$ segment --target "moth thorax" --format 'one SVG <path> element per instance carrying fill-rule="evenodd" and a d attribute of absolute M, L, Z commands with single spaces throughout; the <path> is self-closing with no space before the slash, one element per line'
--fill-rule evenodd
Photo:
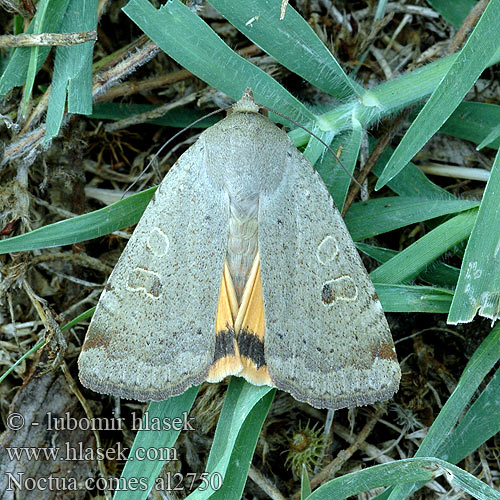
<path fill-rule="evenodd" d="M 239 304 L 240 303 L 244 288 L 250 272 L 254 258 L 257 252 L 258 242 L 258 194 L 251 194 L 247 196 L 242 196 L 240 192 L 240 196 L 230 199 L 230 210 L 229 229 L 227 249 L 227 260 L 229 269 Z"/>
<path fill-rule="evenodd" d="M 204 163 L 208 177 L 213 184 L 227 188 L 231 193 L 238 190 L 247 191 L 271 192 L 278 188 L 282 180 L 287 161 L 287 153 L 290 147 L 290 141 L 284 132 L 278 128 L 266 118 L 260 114 L 238 112 L 232 114 L 203 133 L 204 155 Z"/>

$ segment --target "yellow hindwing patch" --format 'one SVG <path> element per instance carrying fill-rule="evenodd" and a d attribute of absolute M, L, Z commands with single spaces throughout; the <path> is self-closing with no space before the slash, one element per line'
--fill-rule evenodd
<path fill-rule="evenodd" d="M 264 353 L 265 331 L 265 315 L 260 268 L 260 261 L 259 254 L 257 253 L 244 290 L 241 304 L 235 322 L 235 331 L 243 370 L 238 375 L 243 377 L 249 382 L 255 385 L 267 385 L 274 386 L 268 373 Z"/>
<path fill-rule="evenodd" d="M 236 339 L 233 319 L 236 315 L 238 306 L 234 288 L 228 268 L 227 263 L 225 263 L 221 285 L 218 306 L 216 321 L 216 340 L 214 358 L 206 379 L 209 382 L 218 382 L 229 375 L 240 374 L 242 367 L 238 346 Z"/>

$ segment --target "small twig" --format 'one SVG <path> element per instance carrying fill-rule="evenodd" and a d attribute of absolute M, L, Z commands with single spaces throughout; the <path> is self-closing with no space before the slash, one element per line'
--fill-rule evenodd
<path fill-rule="evenodd" d="M 423 7 L 415 5 L 403 5 L 399 3 L 393 2 L 386 5 L 385 12 L 387 14 L 393 12 L 399 12 L 417 15 L 418 16 L 433 18 L 435 19 L 440 17 L 440 14 L 431 8 Z M 368 16 L 372 15 L 373 10 L 370 6 L 369 8 L 362 9 L 352 14 L 355 19 L 359 20 Z"/>
<path fill-rule="evenodd" d="M 346 449 L 341 451 L 334 460 L 322 469 L 320 473 L 314 476 L 311 480 L 311 487 L 315 488 L 327 480 L 340 469 L 345 462 L 359 449 L 360 449 L 377 423 L 383 411 L 383 407 L 379 405 L 375 413 L 366 423 L 362 430 L 358 434 L 350 446 Z M 298 492 L 293 495 L 293 500 L 298 500 L 300 497 L 300 492 Z"/>
<path fill-rule="evenodd" d="M 29 263 L 32 265 L 53 261 L 62 262 L 60 261 L 70 262 L 75 265 L 79 265 L 105 273 L 110 273 L 113 267 L 103 263 L 100 259 L 94 258 L 84 254 L 78 254 L 71 252 L 52 252 L 38 255 L 32 257 Z"/>
<path fill-rule="evenodd" d="M 78 215 L 74 213 L 56 206 L 48 202 L 37 197 L 33 196 L 32 200 L 39 205 L 44 206 L 44 207 L 66 219 L 73 218 L 77 216 Z"/>
<path fill-rule="evenodd" d="M 35 160 L 37 151 L 44 136 L 46 128 L 45 123 L 32 132 L 29 132 L 20 136 L 19 140 L 10 144 L 5 148 L 4 155 L 0 164 L 0 168 L 6 165 L 10 162 L 17 159 L 23 158 L 25 163 L 29 164 Z"/>
<path fill-rule="evenodd" d="M 70 373 L 65 361 L 61 365 L 62 371 L 71 390 L 76 396 L 83 408 L 88 420 L 93 422 L 94 415 L 90 407 L 78 387 Z M 107 479 L 108 475 L 103 461 L 99 458 L 99 454 L 97 454 L 96 458 L 99 470 L 103 478 Z M 98 430 L 94 428 L 93 430 L 96 443 L 96 449 L 101 450 L 103 449 Z M 107 488 L 104 493 L 107 500 L 111 500 L 111 493 Z"/>
<path fill-rule="evenodd" d="M 493 481 L 492 474 L 491 470 L 489 466 L 485 451 L 485 444 L 482 444 L 478 449 L 478 453 L 481 465 L 483 469 L 483 474 L 485 482 L 491 487 L 495 488 Z"/>
<path fill-rule="evenodd" d="M 129 81 L 123 82 L 109 89 L 104 93 L 98 96 L 95 100 L 95 102 L 108 101 L 127 95 L 128 96 L 143 92 L 166 87 L 174 83 L 185 80 L 194 76 L 191 72 L 185 69 L 182 69 L 154 77 L 139 81 Z"/>
<path fill-rule="evenodd" d="M 50 84 L 44 93 L 39 99 L 37 104 L 30 114 L 27 118 L 21 129 L 20 134 L 22 136 L 26 133 L 32 128 L 33 124 L 38 123 L 45 114 L 47 109 L 51 91 L 52 85 Z"/>
<path fill-rule="evenodd" d="M 320 3 L 325 7 L 327 11 L 338 24 L 342 25 L 344 22 L 344 16 L 334 5 L 332 0 L 320 0 Z"/>
<path fill-rule="evenodd" d="M 106 124 L 104 128 L 106 132 L 112 132 L 135 125 L 147 122 L 163 116 L 172 110 L 185 105 L 195 100 L 197 96 L 197 93 L 192 93 L 172 102 L 170 102 L 153 109 L 147 112 L 138 114 L 124 119 Z"/>
<path fill-rule="evenodd" d="M 92 198 L 99 201 L 105 205 L 110 205 L 121 200 L 125 197 L 131 196 L 137 193 L 130 192 L 125 195 L 123 190 L 89 187 L 85 187 L 84 191 L 86 198 Z"/>
<path fill-rule="evenodd" d="M 192 73 L 186 69 L 182 69 L 139 81 L 128 81 L 120 83 L 107 90 L 105 94 L 99 95 L 94 102 L 106 101 L 110 101 L 119 97 L 128 96 L 138 93 L 167 87 L 169 85 L 194 77 Z M 246 58 L 262 53 L 262 49 L 253 44 L 236 51 L 239 55 Z M 116 64 L 122 59 L 117 59 L 115 63 Z"/>
<path fill-rule="evenodd" d="M 342 216 L 344 216 L 356 197 L 361 186 L 367 177 L 369 173 L 393 138 L 403 125 L 407 117 L 411 113 L 411 108 L 401 113 L 391 124 L 388 130 L 384 134 L 375 147 L 365 164 L 361 173 L 358 178 L 356 183 L 351 188 L 347 196 L 342 212 Z"/>
<path fill-rule="evenodd" d="M 35 320 L 23 322 L 16 322 L 15 320 L 10 323 L 7 323 L 0 325 L 0 332 L 3 336 L 15 338 L 17 343 L 18 337 L 18 331 L 25 329 L 32 331 L 44 323 L 40 321 L 35 321 Z"/>
<path fill-rule="evenodd" d="M 319 458 L 313 472 L 315 474 L 319 473 L 321 465 L 327 453 L 327 449 L 331 449 L 332 442 L 333 436 L 333 422 L 335 414 L 335 410 L 328 409 L 327 415 L 324 427 L 323 435 L 324 437 L 323 444 Z"/>
<path fill-rule="evenodd" d="M 336 473 L 349 458 L 359 449 L 361 445 L 368 437 L 377 423 L 383 411 L 383 407 L 379 406 L 373 416 L 368 420 L 363 428 L 356 437 L 354 442 L 346 449 L 339 453 L 337 457 L 332 462 L 322 469 L 322 471 L 311 480 L 311 485 L 313 488 L 320 484 Z"/>
<path fill-rule="evenodd" d="M 45 46 L 69 46 L 97 40 L 97 32 L 94 30 L 88 32 L 66 33 L 50 33 L 30 34 L 8 35 L 0 35 L 0 47 L 22 47 Z"/>
<path fill-rule="evenodd" d="M 123 60 L 111 68 L 96 74 L 93 79 L 93 86 L 92 93 L 94 101 L 100 95 L 108 91 L 108 89 L 133 72 L 139 67 L 150 61 L 161 49 L 153 41 L 148 40 L 143 46 L 130 53 L 127 58 Z"/>
<path fill-rule="evenodd" d="M 475 180 L 487 182 L 490 176 L 490 172 L 485 169 L 464 167 L 445 165 L 430 164 L 426 165 L 418 165 L 418 168 L 424 172 L 424 173 L 446 177 L 461 179 Z"/>
<path fill-rule="evenodd" d="M 470 11 L 466 18 L 464 20 L 461 26 L 451 41 L 447 50 L 451 53 L 456 53 L 462 46 L 482 15 L 490 0 L 480 0 Z"/>
<path fill-rule="evenodd" d="M 373 55 L 378 63 L 384 74 L 385 80 L 389 80 L 393 77 L 392 71 L 389 64 L 385 58 L 384 53 L 373 45 L 368 49 Z"/>
<path fill-rule="evenodd" d="M 285 498 L 272 482 L 259 471 L 251 465 L 249 471 L 248 476 L 273 500 L 285 500 Z"/>
<path fill-rule="evenodd" d="M 406 25 L 412 22 L 412 16 L 409 14 L 405 14 L 401 22 L 399 23 L 394 32 L 391 36 L 389 40 L 389 42 L 383 52 L 384 57 L 385 57 L 392 46 L 397 46 L 398 44 L 401 49 L 401 45 L 399 44 L 395 41 L 398 36 Z"/>
<path fill-rule="evenodd" d="M 42 367 L 38 377 L 47 372 L 56 368 L 62 363 L 67 346 L 66 340 L 58 324 L 49 308 L 46 300 L 38 296 L 32 289 L 27 280 L 23 276 L 22 284 L 25 291 L 44 325 L 45 331 L 45 347 L 48 348 L 48 359 L 52 360 L 50 366 Z"/>
<path fill-rule="evenodd" d="M 56 276 L 62 279 L 65 279 L 71 282 L 79 285 L 87 289 L 99 286 L 99 284 L 78 278 L 69 274 L 54 270 L 49 265 L 44 263 L 39 263 L 39 267 Z"/>
<path fill-rule="evenodd" d="M 104 285 L 91 291 L 92 292 L 79 301 L 75 303 L 59 314 L 59 317 L 63 320 L 74 317 L 75 314 L 80 311 L 82 307 L 89 303 L 91 308 L 95 305 L 98 300 L 104 286 Z"/>

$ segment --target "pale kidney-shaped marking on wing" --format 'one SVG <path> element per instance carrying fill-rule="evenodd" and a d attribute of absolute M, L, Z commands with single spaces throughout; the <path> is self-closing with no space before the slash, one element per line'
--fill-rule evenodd
<path fill-rule="evenodd" d="M 136 267 L 129 273 L 127 287 L 131 291 L 144 293 L 148 296 L 155 300 L 159 299 L 162 293 L 162 282 L 159 274 L 142 267 Z"/>
<path fill-rule="evenodd" d="M 353 279 L 349 275 L 345 275 L 327 281 L 323 284 L 321 296 L 322 302 L 327 306 L 338 300 L 351 301 L 355 301 L 358 296 L 358 288 Z"/>
<path fill-rule="evenodd" d="M 146 248 L 153 253 L 156 257 L 162 257 L 166 255 L 169 249 L 170 244 L 168 236 L 158 227 L 154 227 L 148 237 L 146 243 Z"/>
<path fill-rule="evenodd" d="M 328 234 L 318 246 L 316 253 L 317 259 L 322 265 L 326 265 L 337 257 L 339 253 L 339 248 L 337 240 L 334 236 Z"/>

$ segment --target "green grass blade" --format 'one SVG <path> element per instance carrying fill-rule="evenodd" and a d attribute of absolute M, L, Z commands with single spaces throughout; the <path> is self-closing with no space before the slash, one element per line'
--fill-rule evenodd
<path fill-rule="evenodd" d="M 215 470 L 215 467 L 225 462 L 225 467 L 227 467 L 228 455 L 227 451 L 229 442 L 234 441 L 245 420 L 257 402 L 273 389 L 267 386 L 255 386 L 250 384 L 240 377 L 232 377 L 228 389 L 226 397 L 214 438 L 214 442 L 207 463 L 207 471 Z"/>
<path fill-rule="evenodd" d="M 372 245 L 357 241 L 355 244 L 356 248 L 361 252 L 365 253 L 365 254 L 381 263 L 385 263 L 399 253 L 398 251 L 382 247 Z"/>
<path fill-rule="evenodd" d="M 378 0 L 377 4 L 377 8 L 374 17 L 375 20 L 382 19 L 384 16 L 386 11 L 387 5 L 387 0 Z"/>
<path fill-rule="evenodd" d="M 407 248 L 379 267 L 370 274 L 372 281 L 380 283 L 402 283 L 413 279 L 427 266 L 444 253 L 468 237 L 472 229 L 476 216 L 477 210 L 471 210 L 459 214 L 435 228 Z"/>
<path fill-rule="evenodd" d="M 440 132 L 473 142 L 477 144 L 483 144 L 498 125 L 500 122 L 500 105 L 478 102 L 463 102 L 457 108 L 439 130 Z M 496 138 L 487 146 L 496 149 L 500 148 L 500 138 Z"/>
<path fill-rule="evenodd" d="M 495 373 L 488 385 L 469 409 L 442 448 L 437 453 L 438 456 L 452 463 L 457 463 L 473 452 L 487 440 L 492 437 L 500 431 L 500 368 Z"/>
<path fill-rule="evenodd" d="M 43 339 L 39 341 L 32 347 L 27 351 L 8 368 L 0 377 L 0 383 L 2 383 L 7 377 L 15 368 L 17 366 L 25 359 L 42 347 L 45 343 L 45 339 Z"/>
<path fill-rule="evenodd" d="M 94 42 L 90 41 L 85 43 L 66 47 L 62 46 L 56 48 L 56 54 L 52 81 L 52 85 L 47 112 L 45 144 L 59 133 L 66 106 L 66 92 L 67 94 L 67 113 L 92 114 L 92 59 Z M 96 29 L 97 23 L 97 0 L 70 0 L 61 28 L 66 33 L 91 31 Z"/>
<path fill-rule="evenodd" d="M 323 130 L 332 130 L 338 133 L 350 129 L 352 116 L 356 116 L 365 130 L 385 117 L 398 112 L 413 105 L 420 105 L 421 101 L 429 96 L 438 86 L 457 59 L 459 54 L 452 54 L 372 88 L 366 91 L 359 101 L 349 102 L 333 108 L 317 117 L 318 122 Z M 306 132 L 296 129 L 291 132 L 295 144 L 301 146 L 307 144 L 309 138 Z M 500 61 L 500 45 L 497 51 L 488 64 L 492 65 Z"/>
<path fill-rule="evenodd" d="M 459 277 L 459 269 L 443 262 L 436 261 L 430 264 L 427 268 L 418 275 L 418 278 L 429 284 L 444 287 L 455 288 Z"/>
<path fill-rule="evenodd" d="M 397 197 L 374 198 L 369 201 L 354 203 L 346 214 L 345 221 L 354 240 L 361 240 L 412 224 L 444 215 L 461 212 L 478 206 L 479 202 L 468 200 L 431 200 L 423 198 Z"/>
<path fill-rule="evenodd" d="M 82 215 L 45 226 L 24 234 L 0 241 L 0 254 L 46 248 L 72 244 L 102 236 L 137 223 L 156 190 L 156 186 L 128 197 L 107 207 Z"/>
<path fill-rule="evenodd" d="M 0 95 L 4 95 L 16 86 L 21 86 L 25 84 L 28 78 L 28 69 L 34 48 L 30 47 L 18 47 L 14 51 L 0 79 Z M 60 26 L 68 4 L 70 0 L 51 0 L 49 11 L 49 15 L 45 16 L 41 28 L 45 32 L 60 32 Z M 38 47 L 36 63 L 36 73 L 39 70 L 45 61 L 50 51 L 51 47 Z M 35 25 L 43 14 L 42 10 L 38 9 L 36 14 L 25 33 L 30 34 L 34 33 Z"/>
<path fill-rule="evenodd" d="M 352 119 L 353 126 L 351 130 L 337 136 L 332 143 L 332 150 L 336 153 L 340 152 L 340 160 L 342 164 L 332 156 L 331 152 L 326 153 L 317 168 L 331 195 L 340 211 L 342 211 L 352 179 L 347 173 L 342 166 L 343 165 L 348 172 L 353 173 L 358 159 L 363 135 L 363 131 L 361 125 L 358 120 Z"/>
<path fill-rule="evenodd" d="M 341 189 L 339 195 L 336 190 L 338 183 L 347 184 L 346 193 L 350 184 L 351 180 L 340 166 L 334 156 L 328 151 L 323 155 L 315 165 L 315 168 L 321 176 L 323 182 L 334 200 L 337 207 L 341 210 L 340 203 L 343 203 L 344 194 Z M 343 147 L 349 139 L 350 133 L 346 131 L 334 137 L 330 145 L 331 149 L 336 153 L 341 152 L 340 159 L 345 165 L 342 153 L 344 152 Z M 347 178 L 347 181 L 343 178 Z"/>
<path fill-rule="evenodd" d="M 308 473 L 307 468 L 304 463 L 303 465 L 302 463 L 301 478 L 301 490 L 300 492 L 301 496 L 301 500 L 305 500 L 311 493 L 311 486 Z"/>
<path fill-rule="evenodd" d="M 416 453 L 415 457 L 435 456 L 451 437 L 451 433 L 459 418 L 486 376 L 500 358 L 500 324 L 497 324 L 475 352 L 466 366 L 456 388 L 443 407 L 428 432 Z M 402 500 L 423 484 L 417 485 L 404 485 L 398 486 L 390 493 L 389 500 Z"/>
<path fill-rule="evenodd" d="M 331 154 L 328 150 L 325 152 L 325 147 L 322 143 L 312 136 L 311 137 L 306 148 L 303 153 L 305 157 L 309 160 L 312 165 L 316 164 L 322 155 Z M 333 138 L 333 132 L 329 131 L 322 131 L 316 126 L 314 126 L 312 132 L 316 135 L 324 142 L 327 144 L 330 144 Z"/>
<path fill-rule="evenodd" d="M 444 471 L 450 483 L 477 498 L 483 500 L 500 500 L 500 493 L 462 469 L 454 465 L 439 459 L 431 458 L 414 458 L 391 462 L 386 464 L 378 465 L 344 475 L 328 482 L 316 490 L 309 496 L 307 500 L 341 500 L 363 492 L 384 486 L 419 481 L 427 482 L 435 478 L 439 472 Z"/>
<path fill-rule="evenodd" d="M 401 252 L 394 250 L 382 247 L 375 246 L 357 241 L 355 245 L 359 251 L 364 253 L 382 264 L 388 261 Z M 445 274 L 444 278 L 450 281 L 447 283 L 442 283 L 436 280 L 428 281 L 428 283 L 443 286 L 448 286 L 454 288 L 458 279 L 459 273 L 459 269 L 447 265 L 438 261 L 436 261 L 430 264 L 429 269 L 432 269 L 433 274 L 436 274 L 436 269 L 440 270 L 438 272 L 443 272 L 443 269 L 439 269 L 441 266 L 447 266 L 444 268 Z M 427 268 L 418 275 L 419 279 L 428 273 Z M 453 275 L 448 269 L 449 267 L 454 273 Z M 450 276 L 446 273 L 449 272 Z"/>
<path fill-rule="evenodd" d="M 500 0 L 491 0 L 473 31 L 451 67 L 401 141 L 385 168 L 376 185 L 376 189 L 380 189 L 401 170 L 441 126 L 459 104 L 496 52 L 498 48 L 497 24 L 500 17 Z"/>
<path fill-rule="evenodd" d="M 262 427 L 274 398 L 275 390 L 271 390 L 257 402 L 249 414 L 239 432 L 231 455 L 222 488 L 214 493 L 210 498 L 212 500 L 240 500 L 248 477 L 248 472 L 259 436 Z"/>
<path fill-rule="evenodd" d="M 87 319 L 92 317 L 95 311 L 96 307 L 97 306 L 93 306 L 76 317 L 61 327 L 61 331 L 64 331 Z"/>
<path fill-rule="evenodd" d="M 455 28 L 459 28 L 471 10 L 477 3 L 475 0 L 427 0 L 427 3 L 431 5 L 434 9 L 442 15 L 445 20 L 452 24 Z"/>
<path fill-rule="evenodd" d="M 418 278 L 428 283 L 442 287 L 447 287 L 454 288 L 458 280 L 460 270 L 459 269 L 439 261 L 435 261 L 429 265 L 426 269 L 419 274 Z M 385 263 L 386 262 L 399 253 L 400 252 L 394 250 L 370 245 L 365 243 L 356 242 L 356 247 L 362 252 L 381 263 Z"/>
<path fill-rule="evenodd" d="M 259 402 L 265 396 L 274 389 L 267 386 L 255 386 L 248 383 L 241 377 L 232 377 L 229 385 L 221 414 L 218 422 L 216 431 L 206 467 L 206 472 L 211 474 L 216 472 L 222 476 L 224 484 L 232 466 L 231 458 L 236 450 L 237 439 L 244 426 L 246 420 Z M 214 490 L 210 487 L 202 491 L 198 489 L 189 495 L 190 500 L 208 499 Z M 268 408 L 267 404 L 259 407 L 259 416 L 265 419 Z"/>
<path fill-rule="evenodd" d="M 410 162 L 388 183 L 388 187 L 393 191 L 401 196 L 414 197 L 423 197 L 433 199 L 456 199 L 453 195 L 431 181 L 427 177 L 417 166 Z M 379 177 L 383 171 L 393 152 L 392 148 L 387 147 L 382 154 L 373 168 L 373 173 Z M 374 147 L 376 141 L 371 141 L 370 147 Z"/>
<path fill-rule="evenodd" d="M 269 75 L 232 51 L 206 23 L 178 0 L 170 0 L 157 11 L 147 0 L 132 0 L 122 9 L 135 23 L 173 59 L 210 85 L 232 97 L 236 100 L 240 98 L 245 88 L 251 86 L 257 103 L 277 109 L 302 124 L 315 119 L 314 115 Z M 224 71 L 214 71 L 213 61 L 217 61 L 217 66 Z"/>
<path fill-rule="evenodd" d="M 383 308 L 385 312 L 401 312 L 408 313 L 412 312 L 429 313 L 448 313 L 453 296 L 453 292 L 445 289 L 434 287 L 387 284 L 373 282 Z"/>
<path fill-rule="evenodd" d="M 447 56 L 395 78 L 367 90 L 362 98 L 361 103 L 367 107 L 363 110 L 361 107 L 360 111 L 368 111 L 368 114 L 360 113 L 359 117 L 363 116 L 369 121 L 361 120 L 365 127 L 369 123 L 373 123 L 377 116 L 384 115 L 388 112 L 396 112 L 414 105 L 419 104 L 422 100 L 426 98 L 436 89 L 443 77 L 457 58 L 457 54 L 452 54 Z"/>
<path fill-rule="evenodd" d="M 476 150 L 480 150 L 485 147 L 489 146 L 490 147 L 494 147 L 498 148 L 498 144 L 500 143 L 500 123 L 493 127 L 492 129 L 488 135 L 485 138 L 476 148 Z"/>
<path fill-rule="evenodd" d="M 38 71 L 38 62 L 40 50 L 40 46 L 35 46 L 30 48 L 30 54 L 23 97 L 21 105 L 23 119 L 27 118 L 26 117 L 29 103 L 31 99 L 32 92 L 36 75 Z M 37 15 L 33 18 L 34 23 L 33 34 L 39 34 L 43 32 L 46 24 L 45 20 L 51 16 L 47 16 L 47 10 L 49 10 L 49 0 L 40 0 L 37 10 Z"/>
<path fill-rule="evenodd" d="M 147 458 L 141 459 L 144 455 L 142 451 L 156 449 L 159 457 L 163 449 L 173 447 L 181 431 L 173 429 L 165 430 L 152 430 L 155 422 L 161 422 L 165 418 L 182 418 L 184 412 L 188 415 L 200 387 L 192 387 L 182 394 L 159 402 L 151 402 L 142 420 L 142 430 L 138 431 L 121 476 L 127 485 L 138 485 L 137 480 L 144 478 L 147 482 L 147 488 L 141 488 L 116 491 L 113 500 L 145 500 L 153 487 L 165 461 L 160 459 L 151 460 Z M 137 455 L 138 449 L 142 448 L 141 455 Z"/>
<path fill-rule="evenodd" d="M 500 150 L 496 156 L 473 229 L 466 249 L 455 294 L 447 322 L 453 324 L 472 321 L 476 313 L 496 321 L 500 311 L 500 212 L 499 208 L 500 192 Z"/>
<path fill-rule="evenodd" d="M 247 37 L 279 62 L 290 70 L 324 91 L 338 98 L 345 98 L 359 96 L 363 93 L 362 87 L 346 75 L 342 68 L 330 52 L 302 16 L 289 4 L 284 19 L 280 21 L 280 3 L 273 0 L 246 0 L 242 2 L 236 2 L 232 0 L 208 0 L 212 5 L 234 26 Z"/>

